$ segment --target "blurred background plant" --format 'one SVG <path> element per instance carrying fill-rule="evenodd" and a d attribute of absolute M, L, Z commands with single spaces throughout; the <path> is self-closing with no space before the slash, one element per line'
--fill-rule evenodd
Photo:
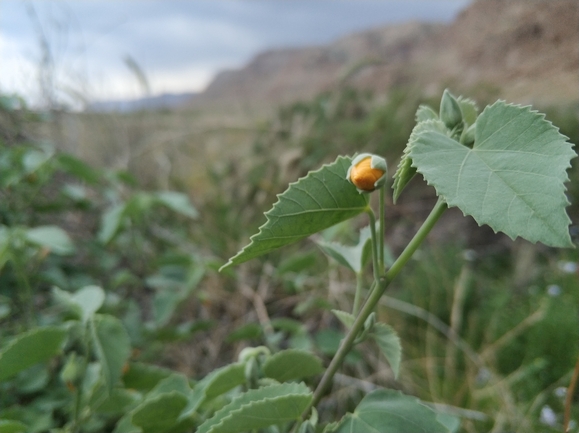
<path fill-rule="evenodd" d="M 66 323 L 73 318 L 61 302 L 89 287 L 103 287 L 105 296 L 99 313 L 120 319 L 129 338 L 133 361 L 151 362 L 198 379 L 234 359 L 243 346 L 265 344 L 275 349 L 291 348 L 311 350 L 328 360 L 337 349 L 343 330 L 329 310 L 352 302 L 356 278 L 324 257 L 309 240 L 241 266 L 236 274 L 219 275 L 215 271 L 222 258 L 233 254 L 262 221 L 262 213 L 289 182 L 339 154 L 352 154 L 360 148 L 385 155 L 394 167 L 414 120 L 412 113 L 423 100 L 409 88 L 387 101 L 377 101 L 370 94 L 344 88 L 303 103 L 283 107 L 272 121 L 244 134 L 255 136 L 244 161 L 222 160 L 207 166 L 208 186 L 194 196 L 195 208 L 186 193 L 140 189 L 133 173 L 97 168 L 34 137 L 51 117 L 28 110 L 20 98 L 2 97 L 2 201 L 1 310 L 3 348 L 33 326 Z M 352 407 L 367 391 L 382 386 L 398 388 L 444 407 L 462 418 L 462 431 L 502 431 L 524 427 L 526 431 L 559 431 L 562 420 L 564 394 L 577 356 L 579 285 L 576 250 L 559 251 L 486 233 L 462 216 L 450 212 L 384 301 L 378 313 L 398 330 L 405 346 L 399 382 L 373 347 L 362 345 L 351 355 L 337 380 L 334 395 L 322 403 L 322 420 L 330 420 Z M 59 379 L 82 354 L 71 336 L 61 352 L 2 383 L 2 416 L 23 421 L 33 413 L 33 432 L 65 424 L 75 400 L 65 381 Z M 396 207 L 388 207 L 389 226 L 387 233 L 392 256 L 434 198 L 431 190 L 414 181 Z M 355 243 L 358 222 L 338 225 L 322 235 L 326 239 Z M 577 126 L 575 118 L 553 108 L 548 117 L 576 142 Z M 577 163 L 570 171 L 570 216 L 577 215 Z M 122 414 L 95 415 L 86 431 L 99 431 Z M 116 123 L 132 123 L 138 114 L 114 115 Z M 224 147 L 230 138 L 227 131 L 211 131 Z M 185 183 L 175 182 L 171 187 L 178 191 Z"/>

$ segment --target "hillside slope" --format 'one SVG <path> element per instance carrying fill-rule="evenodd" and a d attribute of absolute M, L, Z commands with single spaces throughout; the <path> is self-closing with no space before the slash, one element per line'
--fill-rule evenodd
<path fill-rule="evenodd" d="M 579 3 L 574 0 L 479 0 L 470 5 L 449 25 L 410 23 L 375 29 L 342 38 L 327 46 L 273 50 L 260 53 L 242 69 L 222 71 L 197 99 L 196 104 L 256 109 L 312 97 L 321 92 L 338 86 L 342 83 L 386 93 L 392 88 L 407 85 L 420 87 L 426 94 L 437 95 L 443 87 L 450 86 L 458 91 L 471 91 L 482 86 L 486 92 L 485 96 L 502 97 L 516 102 L 547 104 L 579 101 L 579 25 Z"/>

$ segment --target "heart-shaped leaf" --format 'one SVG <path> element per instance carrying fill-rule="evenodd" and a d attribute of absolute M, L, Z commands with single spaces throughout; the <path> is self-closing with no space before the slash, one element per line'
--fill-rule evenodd
<path fill-rule="evenodd" d="M 476 121 L 475 141 L 472 150 L 440 132 L 429 130 L 419 133 L 410 148 L 409 154 L 413 165 L 436 190 L 449 206 L 458 206 L 465 214 L 473 216 L 479 225 L 487 224 L 496 232 L 501 231 L 513 239 L 519 236 L 532 242 L 539 241 L 549 246 L 572 247 L 568 229 L 570 220 L 565 211 L 567 204 L 564 182 L 568 180 L 566 170 L 575 154 L 571 145 L 545 117 L 527 107 L 508 104 L 503 101 L 499 101 L 484 110 Z"/>
<path fill-rule="evenodd" d="M 322 166 L 319 170 L 308 173 L 305 177 L 290 185 L 286 191 L 278 196 L 278 200 L 270 211 L 266 212 L 267 222 L 260 228 L 259 233 L 251 237 L 251 243 L 226 263 L 220 270 L 241 263 L 297 241 L 357 215 L 366 210 L 368 205 L 368 199 L 367 194 L 359 194 L 356 188 L 345 178 L 351 162 L 351 158 L 339 156 L 334 163 Z"/>

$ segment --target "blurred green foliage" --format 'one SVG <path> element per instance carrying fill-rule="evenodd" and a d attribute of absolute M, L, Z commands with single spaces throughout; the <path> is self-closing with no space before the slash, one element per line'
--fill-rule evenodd
<path fill-rule="evenodd" d="M 401 88 L 383 99 L 362 91 L 346 88 L 282 108 L 257 136 L 246 158 L 208 167 L 212 186 L 196 210 L 185 193 L 140 190 L 131 173 L 109 171 L 94 167 L 38 139 L 35 126 L 51 119 L 27 109 L 21 98 L 0 96 L 0 354 L 32 343 L 36 335 L 50 335 L 55 346 L 38 362 L 0 381 L 0 418 L 34 431 L 131 431 L 131 422 L 146 422 L 147 410 L 159 399 L 180 407 L 184 400 L 196 410 L 177 430 L 186 431 L 229 403 L 238 390 L 226 390 L 208 398 L 205 391 L 218 389 L 219 377 L 195 383 L 201 371 L 177 362 L 172 347 L 210 358 L 211 351 L 228 356 L 212 368 L 232 362 L 233 350 L 248 345 L 312 351 L 327 362 L 345 330 L 329 310 L 352 300 L 354 276 L 323 257 L 308 240 L 249 263 L 241 275 L 216 276 L 217 258 L 231 257 L 264 220 L 263 214 L 288 183 L 338 156 L 370 151 L 386 157 L 393 172 L 415 122 L 413 116 L 420 102 L 437 106 L 439 101 L 425 100 L 417 89 Z M 520 264 L 524 252 L 498 242 L 472 246 L 459 235 L 443 243 L 426 245 L 401 276 L 379 312 L 400 334 L 404 346 L 399 383 L 395 382 L 377 353 L 363 343 L 348 358 L 341 375 L 348 387 L 322 406 L 321 421 L 328 421 L 352 407 L 366 391 L 358 379 L 375 375 L 374 384 L 400 388 L 423 399 L 476 411 L 475 415 L 463 413 L 462 432 L 486 431 L 498 425 L 493 421 L 503 416 L 502 430 L 557 431 L 563 409 L 560 388 L 567 386 L 577 356 L 579 287 L 577 275 L 578 252 L 532 247 L 531 261 Z M 579 143 L 577 107 L 540 107 L 573 143 Z M 237 293 L 242 286 L 263 287 L 270 323 L 257 322 L 253 304 Z M 569 213 L 575 226 L 579 225 L 579 165 L 576 158 L 568 176 Z M 356 240 L 359 220 L 329 230 L 325 240 Z M 432 190 L 416 181 L 405 192 L 407 206 L 432 198 Z M 389 212 L 392 238 L 397 228 L 409 229 L 414 218 L 408 211 Z M 246 380 L 234 362 L 219 372 L 245 386 Z M 547 405 L 555 411 L 558 423 L 552 427 L 540 422 L 540 412 Z M 129 353 L 118 353 L 114 348 L 95 350 L 94 345 L 109 338 Z M 90 293 L 96 299 L 103 293 L 102 304 L 85 301 Z M 520 281 L 520 266 L 530 277 Z M 450 340 L 455 331 L 463 343 Z M 229 313 L 237 314 L 235 321 L 225 319 Z M 458 287 L 464 298 L 455 297 Z"/>

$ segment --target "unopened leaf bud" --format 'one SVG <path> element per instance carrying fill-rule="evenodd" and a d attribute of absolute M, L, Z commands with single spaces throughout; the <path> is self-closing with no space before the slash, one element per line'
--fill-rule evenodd
<path fill-rule="evenodd" d="M 461 143 L 471 148 L 474 143 L 475 139 L 476 123 L 475 123 L 463 131 L 460 140 Z"/>
<path fill-rule="evenodd" d="M 441 101 L 440 106 L 440 118 L 449 129 L 453 129 L 462 122 L 462 112 L 459 104 L 455 97 L 445 88 Z"/>
<path fill-rule="evenodd" d="M 365 153 L 363 153 L 354 158 L 347 172 L 347 178 L 357 189 L 359 193 L 371 192 L 378 188 L 382 187 L 386 183 L 387 169 L 387 164 L 385 159 L 376 155 Z"/>

